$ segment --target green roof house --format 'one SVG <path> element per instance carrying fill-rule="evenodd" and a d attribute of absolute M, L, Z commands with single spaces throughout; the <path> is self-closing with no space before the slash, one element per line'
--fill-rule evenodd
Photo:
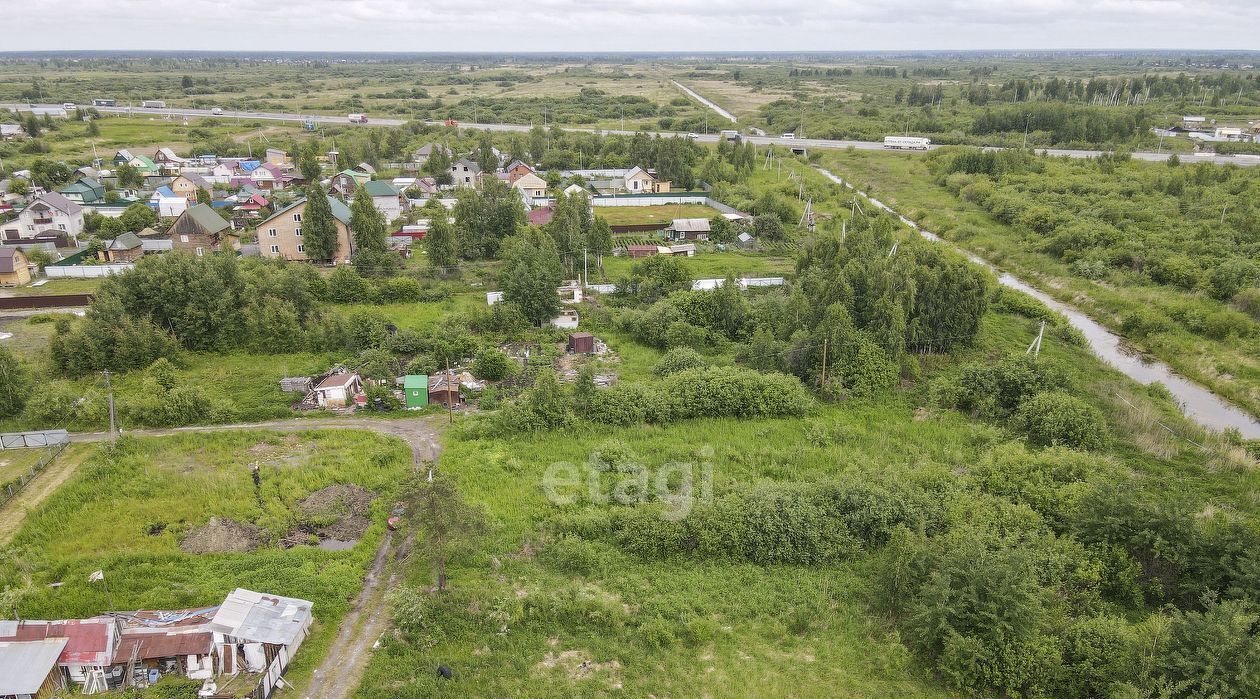
<path fill-rule="evenodd" d="M 425 375 L 405 375 L 403 384 L 405 399 L 405 407 L 408 409 L 418 409 L 428 406 L 428 377 Z"/>
<path fill-rule="evenodd" d="M 105 200 L 105 188 L 96 179 L 85 177 L 58 191 L 68 199 L 79 204 L 94 204 Z"/>

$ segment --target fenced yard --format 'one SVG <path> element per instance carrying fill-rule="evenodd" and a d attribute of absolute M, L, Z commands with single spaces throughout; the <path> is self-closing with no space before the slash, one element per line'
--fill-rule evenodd
<path fill-rule="evenodd" d="M 41 473 L 68 446 L 68 441 L 62 441 L 40 449 L 27 449 L 7 448 L 0 452 L 0 507 L 4 506 L 19 493 L 27 484 Z"/>

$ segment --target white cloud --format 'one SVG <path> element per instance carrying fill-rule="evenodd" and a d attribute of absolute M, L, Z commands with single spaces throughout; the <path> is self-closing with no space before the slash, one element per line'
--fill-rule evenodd
<path fill-rule="evenodd" d="M 37 2 L 6 0 L 5 25 L 0 50 L 113 49 L 420 51 L 705 51 L 1039 48 L 1168 48 L 1255 49 L 1260 16 L 1251 0 L 882 0 L 532 0 L 524 3 L 499 0 L 305 0 L 301 2 L 261 2 L 257 0 L 182 0 L 174 4 L 149 0 L 41 0 Z"/>

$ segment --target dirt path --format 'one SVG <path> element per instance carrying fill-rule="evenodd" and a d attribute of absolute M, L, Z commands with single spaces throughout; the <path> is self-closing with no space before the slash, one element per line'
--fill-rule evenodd
<path fill-rule="evenodd" d="M 62 485 L 79 467 L 92 450 L 84 448 L 76 448 L 72 446 L 59 455 L 44 471 L 40 473 L 11 501 L 0 507 L 0 546 L 7 545 L 17 532 L 29 511 L 41 503 Z"/>
<path fill-rule="evenodd" d="M 364 585 L 346 616 L 341 620 L 338 634 L 320 665 L 315 671 L 304 695 L 308 699 L 347 699 L 357 687 L 370 657 L 372 646 L 388 628 L 389 616 L 384 594 L 397 583 L 398 570 L 389 570 L 394 533 L 387 531 L 365 576 Z M 418 471 L 437 459 L 440 452 L 439 436 L 446 423 L 445 417 L 391 420 L 351 417 L 339 419 L 295 419 L 228 425 L 128 431 L 130 436 L 161 436 L 193 431 L 197 432 L 251 429 L 263 429 L 288 432 L 318 429 L 351 429 L 368 430 L 401 438 L 412 448 L 413 469 Z M 72 442 L 92 442 L 106 440 L 107 432 L 72 434 Z M 400 550 L 409 549 L 411 541 L 402 542 Z M 74 470 L 69 467 L 66 476 Z"/>

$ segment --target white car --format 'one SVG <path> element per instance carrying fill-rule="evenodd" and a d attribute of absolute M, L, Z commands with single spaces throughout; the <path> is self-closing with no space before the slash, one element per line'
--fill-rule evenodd
<path fill-rule="evenodd" d="M 214 107 L 211 111 L 212 115 L 222 115 L 224 110 L 220 107 Z"/>
<path fill-rule="evenodd" d="M 782 134 L 781 138 L 785 140 L 795 140 L 795 134 L 791 132 L 787 132 Z"/>
<path fill-rule="evenodd" d="M 68 102 L 62 105 L 63 109 L 67 111 L 71 111 L 76 109 L 76 104 Z"/>
<path fill-rule="evenodd" d="M 693 132 L 689 132 L 687 135 L 687 138 L 693 140 L 697 140 L 699 137 L 699 135 Z"/>

